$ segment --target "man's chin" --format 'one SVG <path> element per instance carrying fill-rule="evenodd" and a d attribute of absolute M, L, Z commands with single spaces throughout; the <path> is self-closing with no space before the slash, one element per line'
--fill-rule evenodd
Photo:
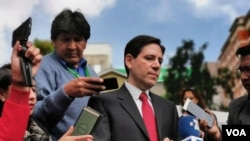
<path fill-rule="evenodd" d="M 151 81 L 148 81 L 148 85 L 150 88 L 154 86 L 156 83 L 157 82 L 153 80 L 149 80 Z"/>
<path fill-rule="evenodd" d="M 66 61 L 68 64 L 75 65 L 79 63 L 79 59 L 67 59 Z"/>

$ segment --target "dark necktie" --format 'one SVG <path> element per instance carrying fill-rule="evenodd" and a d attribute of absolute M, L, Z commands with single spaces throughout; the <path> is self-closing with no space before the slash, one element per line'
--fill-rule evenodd
<path fill-rule="evenodd" d="M 143 119 L 147 129 L 150 139 L 150 141 L 158 141 L 158 136 L 157 132 L 156 123 L 154 115 L 152 108 L 149 104 L 147 96 L 145 93 L 142 93 L 139 98 L 142 102 L 142 111 Z"/>

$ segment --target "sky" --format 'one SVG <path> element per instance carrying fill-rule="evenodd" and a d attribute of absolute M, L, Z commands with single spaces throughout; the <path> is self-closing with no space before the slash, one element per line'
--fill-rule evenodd
<path fill-rule="evenodd" d="M 91 27 L 91 36 L 87 43 L 107 43 L 111 45 L 112 49 L 112 62 L 114 68 L 123 67 L 123 51 L 126 44 L 129 40 L 138 35 L 143 34 L 151 35 L 160 38 L 162 43 L 166 48 L 163 65 L 167 65 L 169 58 L 175 54 L 177 47 L 182 46 L 183 40 L 193 40 L 195 44 L 195 49 L 198 50 L 203 44 L 208 43 L 207 48 L 204 53 L 206 62 L 213 62 L 217 61 L 223 46 L 230 33 L 230 28 L 235 18 L 246 14 L 250 9 L 250 0 L 21 0 L 0 0 L 0 66 L 10 62 L 12 34 L 13 30 L 29 17 L 32 17 L 32 30 L 29 39 L 31 42 L 36 38 L 43 40 L 50 40 L 50 29 L 51 23 L 55 16 L 65 8 L 69 8 L 73 10 L 79 9 L 85 16 Z"/>

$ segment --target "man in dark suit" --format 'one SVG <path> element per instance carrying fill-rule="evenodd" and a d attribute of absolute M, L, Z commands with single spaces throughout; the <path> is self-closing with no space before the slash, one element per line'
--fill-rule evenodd
<path fill-rule="evenodd" d="M 240 78 L 242 83 L 248 94 L 234 100 L 230 103 L 229 108 L 229 113 L 227 123 L 231 125 L 234 124 L 245 124 L 250 125 L 250 118 L 249 120 L 250 114 L 249 110 L 250 108 L 250 94 L 249 96 L 250 90 L 250 44 L 247 45 L 242 47 L 241 47 L 236 51 L 236 55 L 238 56 L 240 60 L 240 64 L 238 70 L 240 74 Z"/>
<path fill-rule="evenodd" d="M 140 35 L 135 37 L 126 44 L 124 55 L 124 62 L 127 74 L 127 79 L 121 87 L 120 89 L 100 95 L 91 97 L 89 101 L 88 105 L 104 115 L 92 133 L 95 141 L 154 141 L 152 140 L 163 141 L 178 140 L 178 113 L 175 104 L 151 92 L 150 88 L 156 84 L 159 75 L 165 49 L 158 38 L 146 35 Z M 156 127 L 155 131 L 152 131 L 154 125 L 150 125 L 150 128 L 147 128 L 147 122 L 143 121 L 150 115 L 142 116 L 145 114 L 142 107 L 143 103 L 140 98 L 140 93 L 146 93 L 147 101 L 153 110 L 153 120 L 156 124 L 155 127 Z M 152 132 L 156 134 L 151 135 Z M 150 112 L 146 112 L 147 115 Z"/>

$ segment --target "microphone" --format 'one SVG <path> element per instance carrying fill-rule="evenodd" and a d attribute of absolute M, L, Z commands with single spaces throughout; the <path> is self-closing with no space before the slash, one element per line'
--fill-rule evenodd
<path fill-rule="evenodd" d="M 203 141 L 202 137 L 201 139 L 200 136 L 200 131 L 198 121 L 194 116 L 188 115 L 186 116 L 182 116 L 179 120 L 179 131 L 181 139 L 181 141 Z"/>

